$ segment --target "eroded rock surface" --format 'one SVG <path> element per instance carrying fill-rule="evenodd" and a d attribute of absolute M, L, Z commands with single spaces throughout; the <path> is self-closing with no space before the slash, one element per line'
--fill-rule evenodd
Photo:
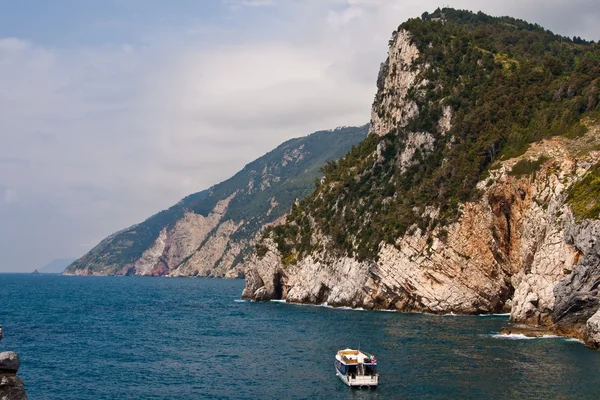
<path fill-rule="evenodd" d="M 555 305 L 552 315 L 552 325 L 561 333 L 582 338 L 589 346 L 598 347 L 599 342 L 598 329 L 599 318 L 597 314 L 600 307 L 599 287 L 600 283 L 600 221 L 587 221 L 572 227 L 566 233 L 566 240 L 574 246 L 582 255 L 581 259 L 578 264 L 574 266 L 572 272 L 563 279 L 554 287 Z"/>
<path fill-rule="evenodd" d="M 586 324 L 585 341 L 588 346 L 598 349 L 600 349 L 600 309 L 589 319 L 587 320 Z"/>
<path fill-rule="evenodd" d="M 419 51 L 411 40 L 411 34 L 404 29 L 394 34 L 390 48 L 388 60 L 382 65 L 378 79 L 378 92 L 376 100 L 383 106 L 378 109 L 373 108 L 371 119 L 371 125 L 370 132 L 382 136 L 386 134 L 398 124 L 402 126 L 412 117 L 419 113 L 416 103 L 406 100 L 408 91 L 417 85 L 420 71 L 412 68 L 414 62 L 419 56 Z"/>

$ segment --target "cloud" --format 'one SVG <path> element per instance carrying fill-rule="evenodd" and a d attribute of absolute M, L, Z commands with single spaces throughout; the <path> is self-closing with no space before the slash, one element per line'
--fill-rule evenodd
<path fill-rule="evenodd" d="M 13 189 L 4 187 L 6 188 L 2 188 L 3 194 L 2 199 L 3 197 L 4 203 L 5 205 L 9 205 L 18 201 L 18 197 L 16 192 Z"/>
<path fill-rule="evenodd" d="M 22 51 L 26 49 L 29 45 L 27 41 L 16 38 L 8 37 L 10 38 L 0 38 L 0 51 L 6 53 L 16 51 Z"/>
<path fill-rule="evenodd" d="M 224 4 L 235 10 L 244 7 L 271 7 L 276 5 L 275 0 L 223 0 Z"/>
<path fill-rule="evenodd" d="M 0 39 L 0 183 L 0 250 L 5 260 L 0 270 L 31 270 L 54 258 L 81 255 L 106 235 L 137 222 L 195 192 L 230 177 L 243 166 L 289 138 L 336 126 L 362 124 L 368 121 L 379 65 L 385 59 L 389 35 L 403 21 L 439 6 L 435 2 L 361 0 L 247 1 L 223 1 L 225 16 L 219 26 L 189 18 L 183 11 L 180 20 L 170 14 L 171 26 L 136 26 L 139 39 L 131 42 L 97 43 L 68 47 L 42 43 L 11 36 Z M 569 4 L 552 0 L 539 7 L 538 1 L 494 1 L 484 2 L 456 1 L 454 6 L 529 19 L 563 34 L 600 39 L 599 12 L 593 1 L 578 0 Z"/>

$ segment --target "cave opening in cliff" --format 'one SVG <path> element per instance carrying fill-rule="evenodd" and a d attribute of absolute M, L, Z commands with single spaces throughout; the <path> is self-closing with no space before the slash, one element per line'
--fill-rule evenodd
<path fill-rule="evenodd" d="M 274 295 L 273 299 L 277 300 L 281 300 L 283 295 L 283 290 L 282 275 L 279 271 L 274 275 L 273 279 Z"/>

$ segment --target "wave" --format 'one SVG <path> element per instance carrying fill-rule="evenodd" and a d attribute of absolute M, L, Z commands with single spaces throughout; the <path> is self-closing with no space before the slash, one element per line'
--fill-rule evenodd
<path fill-rule="evenodd" d="M 355 308 L 347 306 L 332 306 L 325 303 L 320 304 L 304 303 L 290 302 L 284 299 L 271 299 L 269 302 L 311 307 L 318 307 L 341 310 L 361 311 L 380 312 L 388 312 L 408 314 L 421 314 L 429 316 L 452 317 L 478 317 L 476 316 L 485 317 L 506 317 L 510 316 L 510 313 L 486 314 L 472 315 L 474 314 L 458 314 L 451 312 L 444 314 L 438 314 L 419 311 L 412 311 L 404 312 L 392 309 L 375 309 L 369 310 L 359 307 Z"/>
<path fill-rule="evenodd" d="M 506 317 L 510 316 L 510 313 L 497 313 L 495 314 L 480 314 L 477 316 L 482 317 Z"/>
<path fill-rule="evenodd" d="M 249 300 L 241 299 L 235 299 L 234 302 L 239 303 L 244 303 L 248 301 Z"/>
<path fill-rule="evenodd" d="M 581 340 L 576 338 L 565 338 L 564 340 L 567 342 L 574 342 L 582 344 L 586 344 Z"/>
<path fill-rule="evenodd" d="M 270 300 L 270 302 L 281 303 L 293 305 L 297 306 L 316 307 L 326 308 L 339 310 L 362 311 L 367 311 L 363 308 L 356 308 L 344 306 L 333 306 L 329 305 L 326 303 L 321 304 L 301 303 L 291 302 L 284 300 Z M 379 310 L 375 310 L 373 311 L 377 311 Z"/>
<path fill-rule="evenodd" d="M 457 314 L 453 312 L 448 312 L 450 313 L 440 314 L 430 314 L 433 315 L 438 315 L 444 317 L 509 317 L 510 313 L 485 314 Z M 422 314 L 426 314 L 430 315 L 428 313 L 424 313 Z"/>
<path fill-rule="evenodd" d="M 537 337 L 525 336 L 527 335 L 521 334 L 493 334 L 490 336 L 496 339 L 517 340 L 522 340 L 545 339 L 552 339 L 561 338 L 561 336 L 555 335 L 544 335 Z"/>

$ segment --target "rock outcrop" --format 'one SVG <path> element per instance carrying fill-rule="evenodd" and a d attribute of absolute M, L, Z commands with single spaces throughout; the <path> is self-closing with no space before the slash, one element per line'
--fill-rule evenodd
<path fill-rule="evenodd" d="M 309 136 L 288 141 L 269 153 L 249 164 L 232 178 L 205 191 L 190 195 L 174 206 L 151 217 L 144 222 L 109 236 L 88 253 L 71 264 L 63 275 L 134 275 L 157 276 L 195 276 L 235 278 L 243 276 L 243 263 L 253 249 L 256 237 L 265 226 L 279 223 L 294 201 L 310 193 L 314 186 L 314 180 L 322 175 L 320 169 L 325 163 L 337 159 L 365 137 L 368 129 L 367 125 L 360 127 L 349 127 L 315 133 Z"/>
<path fill-rule="evenodd" d="M 378 92 L 373 106 L 370 136 L 361 149 L 350 154 L 326 175 L 318 189 L 295 209 L 282 229 L 271 231 L 263 242 L 263 254 L 254 254 L 248 265 L 243 297 L 254 300 L 284 299 L 293 302 L 421 312 L 470 314 L 510 312 L 512 322 L 583 339 L 590 347 L 600 347 L 600 262 L 600 223 L 597 215 L 590 219 L 577 215 L 570 202 L 570 189 L 600 162 L 600 123 L 594 119 L 582 119 L 576 135 L 548 135 L 544 140 L 532 140 L 527 149 L 511 157 L 498 155 L 504 138 L 492 139 L 472 159 L 488 165 L 485 173 L 464 174 L 465 181 L 452 183 L 465 193 L 469 180 L 474 181 L 472 195 L 447 196 L 449 181 L 459 172 L 451 160 L 460 161 L 463 168 L 471 167 L 457 150 L 469 151 L 478 136 L 460 137 L 471 122 L 464 117 L 470 109 L 451 108 L 440 93 L 457 93 L 471 77 L 460 76 L 456 87 L 448 88 L 438 72 L 442 66 L 434 64 L 452 47 L 445 36 L 428 33 L 427 40 L 437 39 L 445 45 L 437 49 L 401 26 L 390 42 L 389 59 L 383 64 L 378 80 Z M 468 54 L 481 54 L 471 63 L 481 68 L 495 57 L 488 51 L 475 46 Z M 439 187 L 420 185 L 426 193 L 415 192 L 415 182 L 421 183 L 428 172 Z M 455 201 L 461 196 L 467 200 L 458 203 L 456 218 L 448 218 L 450 206 L 438 199 Z M 363 244 L 374 238 L 385 238 L 378 241 L 374 253 Z M 470 104 L 473 115 L 481 115 L 481 100 Z M 376 218 L 382 213 L 398 219 L 396 224 Z M 432 21 L 430 27 L 444 32 L 449 27 Z M 418 214 L 409 227 L 401 226 L 412 218 L 410 212 Z M 402 232 L 399 236 L 389 237 L 394 230 Z M 439 77 L 436 83 L 427 79 L 431 76 Z M 509 69 L 496 63 L 493 68 Z M 476 72 L 483 82 L 483 72 Z M 345 221 L 337 225 L 329 221 Z"/>
<path fill-rule="evenodd" d="M 600 349 L 600 309 L 592 317 L 587 320 L 586 324 L 584 340 L 587 345 L 593 348 Z"/>
<path fill-rule="evenodd" d="M 20 366 L 20 361 L 18 355 L 10 351 L 0 353 L 0 400 L 26 400 L 27 398 L 25 391 L 24 384 L 21 378 L 16 375 Z M 2 340 L 2 328 L 0 325 L 0 340 Z"/>
<path fill-rule="evenodd" d="M 20 361 L 17 354 L 9 351 L 10 352 L 4 352 L 0 353 L 0 370 L 4 373 L 12 373 L 16 374 L 20 366 Z"/>
<path fill-rule="evenodd" d="M 565 238 L 577 251 L 581 259 L 573 268 L 572 272 L 557 283 L 554 287 L 555 304 L 551 314 L 553 327 L 560 333 L 581 338 L 589 345 L 596 348 L 600 347 L 600 338 L 598 328 L 600 304 L 599 286 L 600 282 L 600 221 L 586 221 L 574 225 L 565 232 Z"/>
<path fill-rule="evenodd" d="M 418 113 L 417 104 L 413 101 L 407 100 L 408 91 L 421 86 L 426 82 L 419 80 L 419 69 L 415 67 L 414 62 L 419 56 L 419 51 L 412 41 L 411 33 L 403 29 L 398 32 L 394 32 L 391 42 L 388 59 L 381 67 L 377 82 L 378 90 L 375 101 L 383 107 L 373 109 L 371 115 L 371 127 L 370 132 L 381 136 L 398 126 L 405 126 L 408 121 Z"/>

